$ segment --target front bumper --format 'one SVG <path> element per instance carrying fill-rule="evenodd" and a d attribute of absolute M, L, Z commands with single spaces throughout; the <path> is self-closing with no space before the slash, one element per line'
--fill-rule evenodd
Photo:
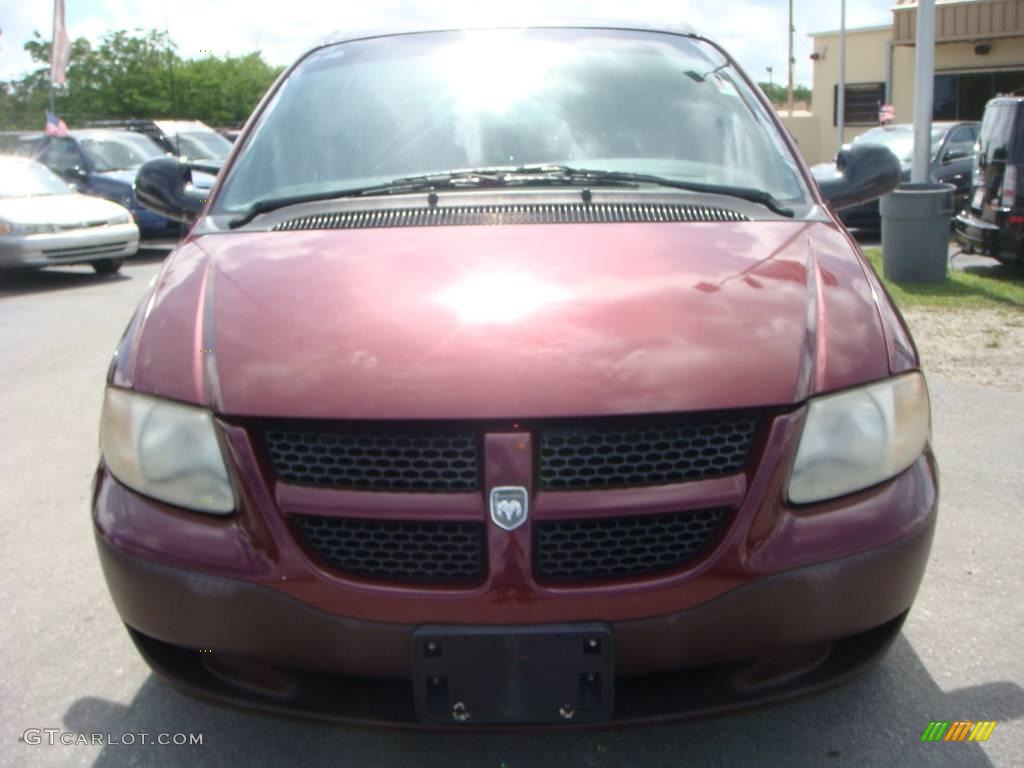
<path fill-rule="evenodd" d="M 934 517 L 923 528 L 895 544 L 855 556 L 767 577 L 695 609 L 647 619 L 613 623 L 618 671 L 613 724 L 637 724 L 721 714 L 790 699 L 843 683 L 880 659 L 899 632 L 926 566 L 934 528 Z M 127 555 L 98 539 L 102 566 L 117 606 L 141 654 L 163 679 L 188 693 L 227 704 L 271 713 L 369 725 L 419 726 L 413 711 L 413 687 L 407 667 L 412 655 L 412 625 L 363 622 L 326 614 L 268 589 L 233 580 L 187 572 Z M 659 675 L 622 675 L 653 654 L 672 668 Z"/>
<path fill-rule="evenodd" d="M 101 259 L 122 258 L 133 255 L 138 250 L 139 230 L 133 222 L 119 225 L 105 226 L 60 233 L 0 238 L 0 268 L 40 267 L 93 262 Z"/>
<path fill-rule="evenodd" d="M 803 412 L 776 417 L 748 474 L 657 489 L 599 494 L 586 499 L 651 511 L 725 505 L 732 508 L 729 529 L 706 554 L 679 572 L 606 584 L 552 588 L 534 582 L 529 572 L 530 522 L 511 534 L 495 528 L 488 534 L 491 568 L 485 583 L 469 588 L 401 587 L 348 579 L 313 561 L 289 533 L 288 512 L 339 502 L 333 495 L 317 491 L 295 498 L 293 490 L 268 481 L 258 453 L 243 428 L 220 423 L 240 499 L 238 515 L 221 519 L 178 510 L 124 489 L 102 465 L 96 474 L 93 509 L 101 562 L 118 611 L 146 659 L 162 675 L 188 691 L 263 709 L 365 723 L 413 725 L 410 635 L 421 624 L 531 625 L 593 621 L 607 622 L 614 630 L 616 683 L 614 722 L 635 722 L 709 714 L 786 698 L 846 679 L 882 653 L 911 605 L 924 571 L 935 522 L 938 488 L 934 460 L 929 451 L 901 476 L 874 488 L 810 508 L 790 508 L 780 502 Z M 540 517 L 556 504 L 579 504 L 578 493 L 539 498 L 535 514 Z"/>

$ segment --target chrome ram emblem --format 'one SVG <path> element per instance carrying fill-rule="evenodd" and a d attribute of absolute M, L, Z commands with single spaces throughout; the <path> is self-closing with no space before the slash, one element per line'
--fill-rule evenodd
<path fill-rule="evenodd" d="M 510 531 L 520 526 L 528 519 L 528 494 L 526 488 L 519 486 L 503 486 L 493 488 L 490 493 L 490 509 L 491 517 L 495 524 L 504 529 Z"/>

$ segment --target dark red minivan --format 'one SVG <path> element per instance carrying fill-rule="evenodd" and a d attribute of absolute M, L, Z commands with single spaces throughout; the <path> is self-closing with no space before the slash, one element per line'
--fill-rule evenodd
<path fill-rule="evenodd" d="M 937 485 L 927 389 L 907 326 L 832 210 L 876 197 L 898 184 L 899 164 L 887 149 L 864 145 L 840 153 L 840 174 L 818 187 L 764 96 L 717 45 L 693 33 L 620 24 L 348 35 L 315 46 L 281 76 L 249 121 L 210 196 L 188 184 L 192 167 L 172 157 L 153 160 L 140 171 L 136 193 L 149 207 L 192 223 L 191 233 L 167 260 L 120 341 L 109 370 L 92 504 L 100 558 L 116 607 L 144 658 L 159 675 L 188 692 L 252 708 L 365 724 L 466 727 L 644 722 L 717 713 L 789 698 L 846 680 L 880 657 L 900 630 L 924 573 L 936 518 Z"/>

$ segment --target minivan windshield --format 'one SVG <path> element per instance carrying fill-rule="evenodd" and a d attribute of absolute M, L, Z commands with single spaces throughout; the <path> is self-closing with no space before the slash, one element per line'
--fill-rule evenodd
<path fill-rule="evenodd" d="M 361 40 L 319 48 L 304 59 L 287 78 L 265 110 L 224 183 L 216 206 L 219 211 L 239 212 L 262 200 L 357 189 L 403 177 L 465 169 L 550 164 L 653 175 L 699 184 L 754 188 L 791 203 L 809 199 L 797 164 L 768 113 L 737 70 L 717 48 L 702 40 L 671 34 L 616 30 L 544 28 L 426 33 Z"/>

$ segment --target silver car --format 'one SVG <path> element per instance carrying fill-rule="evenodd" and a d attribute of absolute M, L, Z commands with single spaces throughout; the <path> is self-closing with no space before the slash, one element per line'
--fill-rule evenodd
<path fill-rule="evenodd" d="M 125 257 L 135 254 L 138 249 L 139 231 L 128 210 L 119 204 L 101 198 L 79 194 L 45 166 L 26 158 L 0 156 L 0 269 L 32 268 L 89 262 L 97 273 L 108 274 L 119 271 Z"/>

